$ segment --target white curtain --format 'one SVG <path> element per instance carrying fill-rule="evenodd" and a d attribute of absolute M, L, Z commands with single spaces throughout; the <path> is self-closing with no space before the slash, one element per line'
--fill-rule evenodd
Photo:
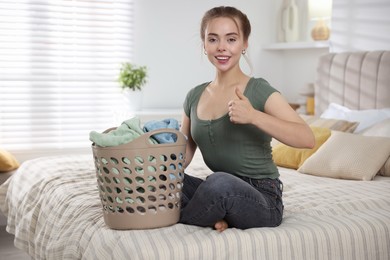
<path fill-rule="evenodd" d="M 0 148 L 12 151 L 35 150 L 58 150 L 70 148 L 90 148 L 89 132 L 93 130 L 101 131 L 113 126 L 115 110 L 121 109 L 122 96 L 117 80 L 120 64 L 132 59 L 133 25 L 133 0 L 0 0 Z"/>

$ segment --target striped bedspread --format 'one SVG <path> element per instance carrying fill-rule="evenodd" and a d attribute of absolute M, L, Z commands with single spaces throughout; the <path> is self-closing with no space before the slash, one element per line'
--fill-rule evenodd
<path fill-rule="evenodd" d="M 203 228 L 180 224 L 158 229 L 119 231 L 108 229 L 104 222 L 97 187 L 92 155 L 78 155 L 80 156 L 45 157 L 25 162 L 13 177 L 0 187 L 0 209 L 8 218 L 7 232 L 15 234 L 15 246 L 27 252 L 33 259 L 168 259 L 290 259 L 390 259 L 390 178 L 377 176 L 373 181 L 352 181 L 324 178 L 301 174 L 292 170 L 281 168 L 281 178 L 284 183 L 284 195 L 285 213 L 283 223 L 278 228 L 257 228 L 245 230 L 231 229 L 219 233 L 210 228 Z M 198 155 L 188 172 L 205 177 L 208 173 Z"/>

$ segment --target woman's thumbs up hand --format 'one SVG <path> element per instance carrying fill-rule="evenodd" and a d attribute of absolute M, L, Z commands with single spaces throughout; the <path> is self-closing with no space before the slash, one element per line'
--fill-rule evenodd
<path fill-rule="evenodd" d="M 228 102 L 228 114 L 232 123 L 239 124 L 247 124 L 251 123 L 255 112 L 255 110 L 251 104 L 248 98 L 237 88 L 235 90 L 236 96 L 237 94 L 238 99 L 234 99 Z"/>

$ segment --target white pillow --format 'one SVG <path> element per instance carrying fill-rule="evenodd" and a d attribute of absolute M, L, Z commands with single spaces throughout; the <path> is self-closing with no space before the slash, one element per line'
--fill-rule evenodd
<path fill-rule="evenodd" d="M 390 108 L 377 109 L 361 110 L 352 110 L 348 108 L 338 104 L 334 103 L 330 103 L 327 109 L 322 113 L 320 117 L 322 118 L 339 119 L 356 122 L 360 122 L 354 133 L 360 133 L 365 129 L 377 123 L 386 119 L 390 118 Z"/>
<path fill-rule="evenodd" d="M 382 137 L 376 137 L 359 135 L 335 131 L 332 131 L 331 135 L 325 143 L 298 168 L 298 172 L 325 177 L 356 180 L 372 180 L 390 156 L 390 138 Z"/>

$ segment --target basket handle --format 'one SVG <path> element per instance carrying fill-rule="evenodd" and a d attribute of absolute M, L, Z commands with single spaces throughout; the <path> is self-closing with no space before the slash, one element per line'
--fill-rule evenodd
<path fill-rule="evenodd" d="M 165 145 L 169 146 L 173 144 L 186 144 L 187 139 L 186 138 L 182 132 L 175 129 L 169 128 L 160 128 L 162 129 L 158 129 L 148 132 L 146 132 L 143 136 L 144 139 L 146 144 L 150 147 L 152 147 L 158 145 L 158 146 Z M 177 138 L 176 141 L 177 142 L 169 143 L 163 143 L 153 144 L 149 142 L 149 138 L 150 138 L 154 135 L 159 134 L 161 133 L 170 133 L 175 134 Z"/>

